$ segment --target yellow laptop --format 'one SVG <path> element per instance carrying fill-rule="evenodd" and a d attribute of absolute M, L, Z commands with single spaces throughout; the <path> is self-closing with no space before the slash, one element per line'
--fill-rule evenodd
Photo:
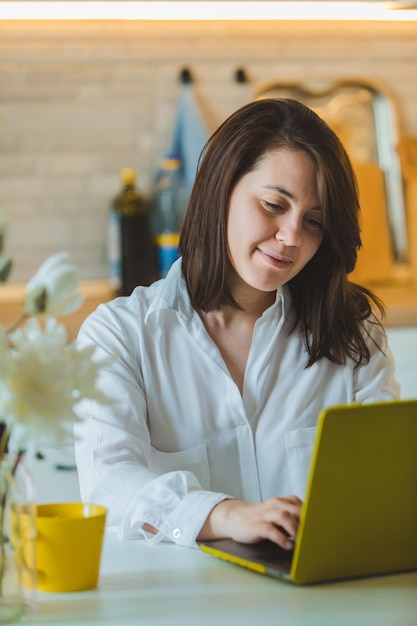
<path fill-rule="evenodd" d="M 241 566 L 297 584 L 304 584 L 417 570 L 417 399 L 331 407 L 320 413 L 305 501 L 302 508 L 299 530 L 293 551 L 289 553 L 267 540 L 251 545 L 239 543 L 229 539 L 199 542 L 203 551 Z"/>

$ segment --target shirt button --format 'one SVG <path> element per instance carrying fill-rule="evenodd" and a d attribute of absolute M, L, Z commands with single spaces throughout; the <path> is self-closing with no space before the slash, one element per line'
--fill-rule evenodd
<path fill-rule="evenodd" d="M 182 532 L 181 529 L 177 528 L 175 528 L 172 532 L 174 539 L 178 539 L 182 536 Z"/>

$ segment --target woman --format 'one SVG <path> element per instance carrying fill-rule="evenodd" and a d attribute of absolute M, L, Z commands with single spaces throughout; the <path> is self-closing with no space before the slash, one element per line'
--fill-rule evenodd
<path fill-rule="evenodd" d="M 82 498 L 108 506 L 108 523 L 123 537 L 171 541 L 193 547 L 198 539 L 229 537 L 247 543 L 267 538 L 291 550 L 298 526 L 319 411 L 329 405 L 397 399 L 400 387 L 394 377 L 394 362 L 377 316 L 382 310 L 377 299 L 367 290 L 348 282 L 360 246 L 358 193 L 352 167 L 339 139 L 317 115 L 300 103 L 285 98 L 252 102 L 231 115 L 212 136 L 205 147 L 183 224 L 181 239 L 182 258 L 173 265 L 167 278 L 99 307 L 85 322 L 78 337 L 80 345 L 96 345 L 100 355 L 118 354 L 117 360 L 104 371 L 100 385 L 117 400 L 109 407 L 84 402 L 76 450 Z"/>

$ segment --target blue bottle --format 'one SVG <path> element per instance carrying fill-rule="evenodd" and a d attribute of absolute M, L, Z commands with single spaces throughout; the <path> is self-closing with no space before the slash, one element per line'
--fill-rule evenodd
<path fill-rule="evenodd" d="M 152 198 L 151 215 L 151 227 L 153 238 L 156 262 L 156 278 L 162 278 L 166 276 L 171 266 L 179 256 L 179 240 L 182 220 L 187 200 L 187 193 L 182 181 L 181 168 L 181 159 L 169 156 L 161 162 L 161 170 L 155 186 Z"/>

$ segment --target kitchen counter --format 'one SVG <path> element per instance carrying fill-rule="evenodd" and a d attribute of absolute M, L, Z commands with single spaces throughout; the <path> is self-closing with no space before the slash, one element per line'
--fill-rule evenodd
<path fill-rule="evenodd" d="M 417 326 L 417 286 L 410 283 L 400 283 L 385 285 L 368 285 L 380 297 L 386 308 L 385 325 L 390 327 L 407 326 Z M 75 338 L 84 319 L 97 308 L 100 303 L 108 301 L 116 296 L 105 279 L 99 281 L 86 281 L 80 283 L 80 290 L 85 296 L 84 302 L 78 310 L 61 318 L 67 329 L 69 341 Z M 21 314 L 23 309 L 24 285 L 11 284 L 0 287 L 0 322 L 5 328 L 9 328 L 18 318 Z"/>

